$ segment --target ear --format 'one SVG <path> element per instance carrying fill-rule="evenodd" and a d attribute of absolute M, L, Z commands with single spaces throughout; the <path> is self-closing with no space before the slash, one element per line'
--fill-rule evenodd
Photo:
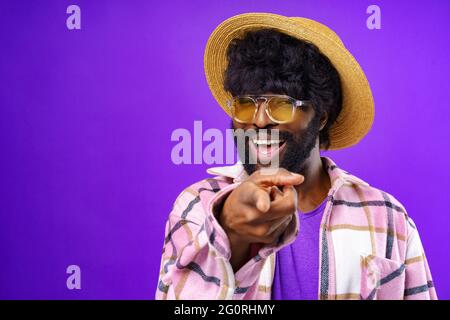
<path fill-rule="evenodd" d="M 322 116 L 321 115 L 320 123 L 320 127 L 319 131 L 321 131 L 323 129 L 326 124 L 328 120 L 328 114 L 325 110 Z"/>

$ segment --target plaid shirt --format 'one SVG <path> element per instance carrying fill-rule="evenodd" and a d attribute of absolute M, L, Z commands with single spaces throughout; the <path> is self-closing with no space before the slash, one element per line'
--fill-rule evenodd
<path fill-rule="evenodd" d="M 331 181 L 320 230 L 320 243 L 318 299 L 437 299 L 433 282 L 416 226 L 402 205 L 392 195 L 370 186 L 362 180 L 339 168 L 330 158 L 321 157 Z M 229 240 L 215 217 L 215 206 L 221 204 L 228 194 L 242 182 L 247 176 L 240 162 L 233 166 L 213 168 L 207 171 L 216 177 L 206 179 L 192 185 L 183 191 L 176 200 L 167 222 L 156 299 L 270 299 L 275 266 L 276 252 L 294 241 L 298 232 L 298 215 L 294 218 L 276 244 L 264 245 L 257 254 L 235 273 L 229 261 L 231 255 Z"/>

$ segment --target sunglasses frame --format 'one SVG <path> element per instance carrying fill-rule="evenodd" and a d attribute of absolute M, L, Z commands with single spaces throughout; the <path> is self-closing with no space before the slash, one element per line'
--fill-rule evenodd
<path fill-rule="evenodd" d="M 282 124 L 292 122 L 294 118 L 295 109 L 301 107 L 311 105 L 311 100 L 299 100 L 287 95 L 280 95 L 274 94 L 272 95 L 241 95 L 233 97 L 226 102 L 227 106 L 230 110 L 233 118 L 236 122 L 246 124 L 253 123 L 260 106 L 261 105 L 257 102 L 262 99 L 265 110 L 266 115 L 270 118 L 271 121 L 278 124 Z M 273 118 L 270 113 L 268 109 L 269 102 L 274 98 L 285 98 L 289 99 L 292 103 L 292 109 L 291 120 L 284 121 L 280 121 Z M 255 105 L 255 111 L 252 120 L 248 121 L 243 121 L 236 118 L 234 104 L 236 100 L 243 98 L 247 98 L 253 101 Z"/>

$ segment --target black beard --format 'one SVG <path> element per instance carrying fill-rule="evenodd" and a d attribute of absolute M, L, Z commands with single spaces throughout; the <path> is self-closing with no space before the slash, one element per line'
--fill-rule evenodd
<path fill-rule="evenodd" d="M 306 129 L 300 131 L 295 135 L 285 131 L 279 131 L 279 137 L 281 140 L 285 140 L 286 148 L 284 155 L 280 162 L 280 167 L 292 172 L 303 174 L 305 169 L 304 164 L 305 160 L 309 158 L 312 150 L 316 144 L 316 140 L 320 130 L 320 117 L 315 116 L 311 121 Z M 238 149 L 239 156 L 248 175 L 250 175 L 256 171 L 256 164 L 250 162 L 250 158 L 249 139 L 245 138 L 245 154 L 241 154 Z M 237 147 L 237 139 L 234 139 L 235 143 Z M 254 130 L 258 133 L 258 128 Z M 231 127 L 235 130 L 234 126 Z"/>

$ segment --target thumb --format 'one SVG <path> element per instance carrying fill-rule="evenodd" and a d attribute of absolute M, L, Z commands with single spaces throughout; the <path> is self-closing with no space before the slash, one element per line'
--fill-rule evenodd
<path fill-rule="evenodd" d="M 268 211 L 270 208 L 270 196 L 268 192 L 261 188 L 257 187 L 256 189 L 255 187 L 253 194 L 252 193 L 253 203 L 259 211 L 264 213 Z"/>

